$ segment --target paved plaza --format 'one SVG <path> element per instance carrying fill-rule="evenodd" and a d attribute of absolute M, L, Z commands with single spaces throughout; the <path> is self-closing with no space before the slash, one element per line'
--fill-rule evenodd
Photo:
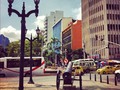
<path fill-rule="evenodd" d="M 54 74 L 55 75 L 37 76 L 33 77 L 34 83 L 35 84 L 28 84 L 29 78 L 30 77 L 25 77 L 24 80 L 24 90 L 57 90 L 56 87 L 56 75 Z M 89 75 L 85 75 L 87 76 L 83 76 L 82 79 L 82 90 L 120 90 L 120 83 L 117 83 L 117 86 L 115 86 L 114 82 L 110 82 L 109 84 L 105 83 L 107 82 L 103 80 L 102 84 L 99 80 L 95 81 L 93 80 L 95 79 L 90 80 L 89 77 Z M 13 78 L 14 77 L 10 78 L 0 78 L 1 82 L 0 80 L 0 90 L 18 90 L 19 85 L 19 81 L 18 83 L 19 79 L 17 78 Z M 70 86 L 65 86 L 63 89 L 63 81 L 60 81 L 60 90 L 80 90 L 79 85 L 79 81 L 75 81 L 74 80 L 73 85 L 72 87 Z"/>

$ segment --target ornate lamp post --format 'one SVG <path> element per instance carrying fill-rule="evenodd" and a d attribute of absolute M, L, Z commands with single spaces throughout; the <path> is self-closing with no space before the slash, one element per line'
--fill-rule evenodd
<path fill-rule="evenodd" d="M 19 90 L 23 90 L 24 89 L 23 84 L 23 78 L 24 64 L 24 51 L 25 37 L 26 23 L 25 25 L 26 21 L 25 18 L 28 17 L 33 13 L 35 13 L 36 18 L 38 15 L 38 5 L 40 1 L 41 0 L 34 0 L 35 5 L 35 9 L 30 11 L 26 14 L 25 9 L 25 2 L 23 2 L 22 13 L 20 14 L 17 10 L 13 9 L 12 8 L 12 4 L 14 0 L 8 0 L 9 5 L 8 12 L 8 13 L 10 17 L 12 13 L 14 13 L 18 15 L 18 17 L 21 17 L 21 48 L 20 63 L 20 68 L 19 83 Z"/>
<path fill-rule="evenodd" d="M 32 56 L 32 42 L 36 40 L 37 39 L 39 39 L 39 37 L 33 39 L 32 37 L 32 33 L 31 36 L 31 38 L 30 39 L 26 37 L 25 37 L 30 43 L 30 76 L 28 84 L 34 84 L 32 77 L 32 61 L 33 63 Z M 39 31 L 40 31 L 38 27 L 36 30 L 37 35 L 38 33 L 39 35 Z"/>
<path fill-rule="evenodd" d="M 37 26 L 36 32 L 38 36 L 39 37 L 39 35 L 42 35 L 43 36 L 43 33 L 44 31 L 39 29 Z M 43 43 L 44 43 L 43 38 L 41 39 L 41 47 L 42 47 L 42 49 L 41 49 L 41 57 L 43 56 L 43 50 L 42 49 L 43 49 Z M 38 38 L 39 39 L 39 38 Z"/>

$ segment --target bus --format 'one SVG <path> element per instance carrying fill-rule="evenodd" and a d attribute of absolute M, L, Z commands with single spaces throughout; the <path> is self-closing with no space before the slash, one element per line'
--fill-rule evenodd
<path fill-rule="evenodd" d="M 83 72 L 87 72 L 91 71 L 96 70 L 96 65 L 94 59 L 90 58 L 86 59 L 81 59 L 73 60 L 72 63 L 73 61 L 73 66 L 82 66 L 83 70 L 85 71 Z"/>
<path fill-rule="evenodd" d="M 20 57 L 3 57 L 1 58 L 0 59 L 0 76 L 5 76 L 3 77 L 8 76 L 18 76 L 20 72 L 19 73 L 20 65 Z M 32 57 L 33 60 L 32 65 L 32 75 L 39 75 L 44 74 L 45 70 L 45 62 L 44 57 Z M 29 76 L 30 74 L 30 57 L 24 57 L 24 76 Z"/>

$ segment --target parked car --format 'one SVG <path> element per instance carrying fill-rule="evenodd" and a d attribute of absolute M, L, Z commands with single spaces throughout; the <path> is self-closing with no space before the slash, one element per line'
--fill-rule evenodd
<path fill-rule="evenodd" d="M 72 72 L 73 75 L 81 75 L 79 74 L 83 75 L 84 73 L 82 66 L 74 66 Z"/>
<path fill-rule="evenodd" d="M 105 66 L 103 67 L 99 69 L 98 68 L 96 72 L 99 74 L 110 74 L 114 73 L 115 69 L 113 66 Z"/>
<path fill-rule="evenodd" d="M 117 71 L 116 69 L 115 74 L 117 78 L 117 82 L 118 80 L 120 83 L 120 69 L 118 70 Z"/>

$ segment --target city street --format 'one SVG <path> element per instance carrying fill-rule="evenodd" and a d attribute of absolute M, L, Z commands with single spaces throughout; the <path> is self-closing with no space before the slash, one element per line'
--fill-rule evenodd
<path fill-rule="evenodd" d="M 114 75 L 109 75 L 109 84 L 105 83 L 107 82 L 106 79 L 106 75 L 103 75 L 102 78 L 103 79 L 102 82 L 102 84 L 99 79 L 99 75 L 96 75 L 96 80 L 95 82 L 94 75 L 93 73 L 91 76 L 91 81 L 89 75 L 90 74 L 86 74 L 82 76 L 82 89 L 85 90 L 109 90 L 107 89 L 112 90 L 119 90 L 120 84 L 120 83 L 117 83 L 117 86 L 115 86 L 114 81 Z M 29 78 L 30 77 L 24 77 L 24 90 L 56 90 L 56 75 L 46 75 L 44 76 L 33 76 L 33 78 L 34 84 L 28 84 Z M 19 77 L 6 77 L 2 78 L 1 76 L 0 81 L 0 89 L 3 90 L 18 90 L 19 82 Z M 74 81 L 73 84 L 72 89 L 69 85 L 68 88 L 69 89 L 64 89 L 65 90 L 79 90 L 79 81 Z M 60 81 L 60 90 L 63 90 L 63 86 L 63 81 Z M 78 78 L 78 76 L 75 77 Z"/>
<path fill-rule="evenodd" d="M 118 82 L 120 78 L 120 0 L 29 0 L 29 2 L 26 0 L 0 0 L 1 5 L 0 10 L 1 13 L 0 18 L 0 90 L 120 90 L 120 82 Z"/>

